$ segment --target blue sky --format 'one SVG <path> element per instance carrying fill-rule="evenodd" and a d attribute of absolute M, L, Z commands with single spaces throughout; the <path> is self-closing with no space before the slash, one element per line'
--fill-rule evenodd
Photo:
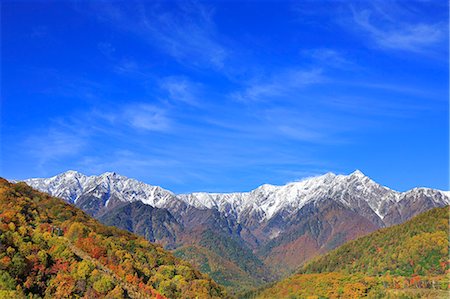
<path fill-rule="evenodd" d="M 327 172 L 346 173 L 359 169 L 378 182 L 398 190 L 424 186 L 448 190 L 449 148 L 448 4 L 443 1 L 247 1 L 198 2 L 38 1 L 2 1 L 1 176 L 12 179 L 51 176 L 72 168 L 89 175 L 112 171 L 178 192 L 201 191 L 246 191 L 264 183 L 280 184 Z"/>

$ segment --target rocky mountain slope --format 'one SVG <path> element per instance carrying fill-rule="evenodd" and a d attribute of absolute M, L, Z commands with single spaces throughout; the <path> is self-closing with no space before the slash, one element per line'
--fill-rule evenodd
<path fill-rule="evenodd" d="M 448 193 L 428 188 L 417 188 L 404 192 L 398 192 L 378 184 L 359 171 L 346 176 L 330 173 L 281 186 L 263 185 L 249 192 L 231 193 L 206 193 L 176 194 L 157 186 L 153 186 L 112 173 L 107 173 L 97 176 L 86 176 L 73 170 L 47 179 L 28 179 L 26 183 L 40 190 L 65 199 L 107 224 L 130 230 L 144 236 L 149 240 L 161 243 L 167 248 L 174 249 L 177 255 L 187 257 L 198 267 L 206 270 L 214 278 L 225 285 L 236 286 L 245 279 L 249 288 L 290 273 L 316 255 L 327 252 L 348 241 L 369 233 L 377 229 L 403 222 L 424 211 L 450 203 Z M 218 256 L 226 263 L 218 266 L 214 259 Z"/>

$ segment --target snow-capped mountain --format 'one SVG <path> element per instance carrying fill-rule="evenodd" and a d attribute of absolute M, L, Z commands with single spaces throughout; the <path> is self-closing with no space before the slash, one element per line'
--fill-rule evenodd
<path fill-rule="evenodd" d="M 154 186 L 110 172 L 105 173 L 98 176 L 87 176 L 71 170 L 50 178 L 37 178 L 25 180 L 27 184 L 37 189 L 76 204 L 87 195 L 95 198 L 102 199 L 103 205 L 107 208 L 111 199 L 125 203 L 138 201 L 156 208 L 166 208 L 171 210 L 175 203 L 180 201 L 191 207 L 202 210 L 209 209 L 215 209 L 226 216 L 235 218 L 239 222 L 245 222 L 244 217 L 253 216 L 258 217 L 259 222 L 267 221 L 279 213 L 286 217 L 296 213 L 308 203 L 323 200 L 334 200 L 353 210 L 357 210 L 366 205 L 382 220 L 393 206 L 402 206 L 397 204 L 411 198 L 425 197 L 439 205 L 450 204 L 450 199 L 447 192 L 426 188 L 415 188 L 403 193 L 392 190 L 378 184 L 358 170 L 348 175 L 338 175 L 331 173 L 294 182 L 281 186 L 265 184 L 249 192 L 223 193 L 211 193 L 201 192 L 177 195 L 158 186 Z"/>
<path fill-rule="evenodd" d="M 69 202 L 77 204 L 83 195 L 89 194 L 94 197 L 105 199 L 104 204 L 106 207 L 112 197 L 122 202 L 131 202 L 140 201 L 145 204 L 158 208 L 162 207 L 169 201 L 173 200 L 175 196 L 173 193 L 158 186 L 149 185 L 139 181 L 122 176 L 114 172 L 107 172 L 97 176 L 87 176 L 76 171 L 70 170 L 68 171 L 47 179 L 43 179 L 37 178 L 25 180 L 26 183 L 32 187 L 50 194 L 50 195 L 62 198 Z"/>
<path fill-rule="evenodd" d="M 97 176 L 87 176 L 75 171 L 69 171 L 50 178 L 30 179 L 24 182 L 35 188 L 71 202 L 107 225 L 112 225 L 135 232 L 154 242 L 159 242 L 168 248 L 178 250 L 194 264 L 209 257 L 214 260 L 220 259 L 226 269 L 235 269 L 225 275 L 235 275 L 236 271 L 262 283 L 275 276 L 292 271 L 316 255 L 330 250 L 346 242 L 384 227 L 403 222 L 420 213 L 433 208 L 450 204 L 449 192 L 425 188 L 415 188 L 406 192 L 398 192 L 378 184 L 358 170 L 346 176 L 329 173 L 280 186 L 265 184 L 249 192 L 223 193 L 211 193 L 201 192 L 177 195 L 160 187 L 150 185 L 110 172 Z M 210 272 L 214 279 L 216 273 Z"/>
<path fill-rule="evenodd" d="M 401 193 L 379 185 L 358 170 L 349 175 L 337 175 L 330 173 L 281 186 L 265 184 L 250 192 L 244 193 L 196 193 L 179 195 L 178 197 L 188 204 L 201 209 L 208 209 L 215 208 L 224 213 L 234 215 L 238 220 L 242 220 L 240 215 L 256 214 L 261 215 L 261 221 L 268 220 L 278 213 L 293 214 L 310 202 L 319 200 L 330 199 L 340 202 L 350 208 L 357 208 L 360 202 L 365 202 L 382 220 L 386 212 L 385 208 L 399 201 Z"/>

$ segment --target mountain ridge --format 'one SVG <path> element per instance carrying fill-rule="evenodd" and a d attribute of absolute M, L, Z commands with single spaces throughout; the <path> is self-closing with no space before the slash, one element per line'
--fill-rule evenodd
<path fill-rule="evenodd" d="M 24 180 L 29 185 L 52 195 L 61 197 L 75 204 L 83 193 L 91 193 L 95 196 L 100 192 L 97 188 L 103 188 L 109 196 L 119 195 L 118 199 L 123 202 L 140 201 L 155 208 L 168 208 L 171 204 L 167 202 L 177 199 L 190 206 L 200 209 L 210 209 L 215 208 L 229 216 L 233 216 L 240 220 L 241 213 L 246 214 L 243 210 L 247 209 L 247 213 L 262 213 L 261 221 L 268 220 L 281 210 L 294 207 L 298 209 L 308 202 L 329 192 L 340 192 L 356 185 L 356 189 L 362 194 L 370 188 L 377 189 L 381 196 L 379 201 L 367 201 L 371 209 L 382 219 L 386 216 L 386 204 L 395 204 L 402 200 L 402 195 L 412 192 L 439 192 L 450 203 L 448 196 L 450 191 L 446 191 L 423 187 L 416 187 L 406 191 L 400 192 L 378 184 L 358 170 L 348 175 L 337 175 L 331 172 L 318 176 L 310 177 L 283 185 L 264 184 L 248 192 L 213 193 L 207 192 L 197 192 L 177 194 L 161 187 L 144 183 L 138 180 L 119 175 L 115 172 L 106 172 L 97 176 L 88 176 L 74 170 L 70 170 L 49 178 L 35 178 Z M 272 196 L 271 200 L 258 200 L 254 199 Z M 351 203 L 342 200 L 341 202 L 351 207 Z M 104 206 L 108 206 L 109 199 L 104 201 Z M 292 200 L 287 203 L 283 201 L 287 198 Z M 116 186 L 111 191 L 111 185 Z M 67 187 L 60 187 L 67 184 Z"/>
<path fill-rule="evenodd" d="M 427 188 L 416 188 L 403 192 L 392 190 L 375 182 L 360 171 L 356 171 L 348 175 L 338 175 L 330 173 L 279 186 L 264 184 L 249 192 L 217 193 L 198 192 L 189 194 L 176 194 L 158 186 L 153 186 L 110 172 L 97 176 L 86 176 L 73 170 L 47 179 L 32 179 L 24 181 L 40 190 L 65 199 L 106 224 L 129 230 L 186 256 L 198 268 L 210 270 L 211 277 L 236 290 L 242 286 L 242 277 L 249 277 L 246 287 L 255 287 L 291 273 L 315 256 L 325 253 L 344 243 L 382 228 L 403 222 L 424 211 L 450 204 L 448 192 Z M 218 266 L 214 259 L 218 255 L 226 262 Z M 255 265 L 254 269 L 249 270 L 248 263 Z M 192 248 L 193 244 L 202 248 Z"/>

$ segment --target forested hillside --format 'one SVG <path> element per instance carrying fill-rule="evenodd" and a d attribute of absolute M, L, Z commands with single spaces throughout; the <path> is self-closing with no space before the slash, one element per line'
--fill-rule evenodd
<path fill-rule="evenodd" d="M 301 273 L 316 273 L 340 271 L 347 273 L 365 273 L 369 275 L 380 275 L 387 274 L 404 276 L 421 275 L 443 275 L 448 268 L 448 258 L 449 242 L 448 238 L 449 224 L 449 207 L 435 209 L 425 212 L 403 224 L 379 230 L 369 235 L 347 243 L 325 255 L 308 263 L 301 271 Z"/>
<path fill-rule="evenodd" d="M 102 225 L 85 213 L 61 200 L 36 191 L 23 183 L 13 184 L 0 178 L 0 298 L 46 298 L 169 298 L 227 298 L 225 291 L 211 279 L 194 269 L 187 263 L 175 257 L 160 247 L 130 233 L 116 228 Z"/>
<path fill-rule="evenodd" d="M 175 255 L 185 260 L 188 260 L 198 267 L 202 272 L 209 273 L 217 282 L 226 287 L 233 293 L 254 288 L 272 279 L 270 272 L 251 250 L 241 244 L 231 236 L 226 234 L 210 230 L 206 230 L 200 234 L 200 238 L 196 244 L 189 245 L 179 248 L 174 251 Z"/>
<path fill-rule="evenodd" d="M 403 224 L 380 230 L 361 238 L 351 241 L 336 249 L 310 262 L 301 269 L 299 273 L 270 286 L 244 295 L 245 298 L 310 298 L 359 298 L 363 297 L 378 298 L 449 298 L 449 241 L 448 237 L 449 225 L 449 207 L 435 209 L 425 212 Z"/>

